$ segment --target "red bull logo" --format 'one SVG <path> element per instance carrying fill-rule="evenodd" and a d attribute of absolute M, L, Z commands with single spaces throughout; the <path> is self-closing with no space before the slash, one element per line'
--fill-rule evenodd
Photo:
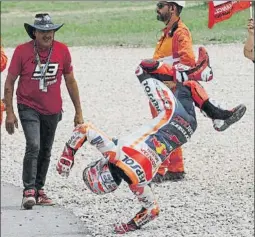
<path fill-rule="evenodd" d="M 165 156 L 167 155 L 167 152 L 166 145 L 157 140 L 156 136 L 155 138 L 154 136 L 151 140 L 151 142 L 152 142 L 156 149 L 157 154 Z"/>

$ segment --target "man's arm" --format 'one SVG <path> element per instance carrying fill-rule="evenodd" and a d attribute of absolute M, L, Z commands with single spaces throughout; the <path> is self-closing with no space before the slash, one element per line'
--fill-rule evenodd
<path fill-rule="evenodd" d="M 253 61 L 254 61 L 254 23 L 253 19 L 250 19 L 248 25 L 248 36 L 246 41 L 244 45 L 244 56 L 249 59 Z"/>
<path fill-rule="evenodd" d="M 84 123 L 83 118 L 81 106 L 80 101 L 79 91 L 78 88 L 77 83 L 74 77 L 73 72 L 64 75 L 65 80 L 67 89 L 69 93 L 71 99 L 75 108 L 76 115 L 75 116 L 75 125 Z"/>
<path fill-rule="evenodd" d="M 13 106 L 13 98 L 14 86 L 16 79 L 17 81 L 18 76 L 15 76 L 9 73 L 8 74 L 5 82 L 4 91 L 4 100 L 6 108 L 6 112 L 8 116 L 8 114 L 12 114 L 14 113 Z"/>
<path fill-rule="evenodd" d="M 15 82 L 20 74 L 21 74 L 22 66 L 22 51 L 20 46 L 18 46 L 14 51 L 14 53 L 12 57 L 8 71 L 8 73 L 5 84 L 4 91 L 4 98 L 6 105 L 6 121 L 5 123 L 7 132 L 10 134 L 14 134 L 14 125 L 17 129 L 18 127 L 18 121 L 14 112 L 13 107 L 13 98 L 14 86 Z"/>
<path fill-rule="evenodd" d="M 6 107 L 6 129 L 7 131 L 10 135 L 14 133 L 14 125 L 17 129 L 18 127 L 18 121 L 14 112 L 13 107 L 13 99 L 14 85 L 16 80 L 18 76 L 15 76 L 9 73 L 8 73 L 5 84 L 4 91 L 4 100 Z"/>
<path fill-rule="evenodd" d="M 250 46 L 254 45 L 254 41 L 253 37 L 249 36 L 246 41 L 244 47 L 244 56 L 249 59 L 253 61 L 254 61 L 254 47 L 252 47 Z"/>

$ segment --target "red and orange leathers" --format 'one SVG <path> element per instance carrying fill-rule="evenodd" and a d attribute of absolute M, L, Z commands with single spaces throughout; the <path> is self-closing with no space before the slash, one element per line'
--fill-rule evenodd
<path fill-rule="evenodd" d="M 2 46 L 1 47 L 1 66 L 0 64 L 1 68 L 1 73 L 6 67 L 8 59 L 6 55 Z"/>
<path fill-rule="evenodd" d="M 187 26 L 179 19 L 172 19 L 166 27 L 162 31 L 162 35 L 158 42 L 154 53 L 153 58 L 159 61 L 162 61 L 170 65 L 176 65 L 178 62 L 191 67 L 195 65 L 195 56 L 193 51 L 192 38 L 191 34 Z M 169 157 L 160 167 L 158 171 L 159 174 L 164 175 L 167 170 L 171 172 L 184 172 L 184 167 L 182 149 L 181 147 L 171 153 Z M 174 31 L 171 37 L 171 32 L 176 24 L 178 25 L 177 29 Z M 155 117 L 154 111 L 151 111 L 153 117 Z"/>
<path fill-rule="evenodd" d="M 0 104 L 0 126 L 2 123 L 3 113 L 5 110 L 5 105 L 1 99 Z"/>
<path fill-rule="evenodd" d="M 177 23 L 178 27 L 174 32 L 172 38 L 170 34 L 172 26 L 175 24 L 170 22 L 169 25 L 162 30 L 162 35 L 157 43 L 153 57 L 153 59 L 166 63 L 170 65 L 174 65 L 178 63 L 181 63 L 185 65 L 193 67 L 195 64 L 195 56 L 193 50 L 192 39 L 191 34 L 189 30 L 185 24 L 180 19 Z"/>
<path fill-rule="evenodd" d="M 8 58 L 7 57 L 4 51 L 2 45 L 1 47 L 1 65 L 0 63 L 1 69 L 1 73 L 6 67 Z M 1 99 L 0 104 L 0 125 L 2 124 L 3 112 L 5 110 L 5 106 L 3 102 L 2 101 Z"/>

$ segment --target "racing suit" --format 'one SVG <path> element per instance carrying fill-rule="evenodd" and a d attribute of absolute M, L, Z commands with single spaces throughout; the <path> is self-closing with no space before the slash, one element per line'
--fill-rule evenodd
<path fill-rule="evenodd" d="M 180 147 L 188 141 L 196 129 L 197 125 L 194 107 L 190 89 L 179 82 L 174 93 L 161 81 L 145 71 L 139 66 L 136 72 L 138 78 L 147 96 L 157 112 L 157 116 L 148 123 L 140 128 L 133 134 L 118 139 L 117 145 L 113 139 L 97 129 L 91 124 L 78 125 L 75 129 L 70 139 L 66 145 L 60 161 L 57 166 L 57 169 L 60 174 L 63 170 L 63 164 L 67 166 L 72 167 L 74 161 L 73 157 L 77 150 L 87 141 L 98 149 L 109 162 L 109 167 L 117 185 L 123 178 L 129 185 L 130 189 L 138 199 L 143 208 L 127 223 L 123 223 L 115 226 L 115 233 L 123 233 L 135 230 L 157 217 L 159 213 L 159 208 L 156 200 L 150 185 L 152 179 L 160 166 L 167 158 L 171 152 Z M 107 186 L 98 185 L 98 190 L 102 193 L 106 193 Z"/>

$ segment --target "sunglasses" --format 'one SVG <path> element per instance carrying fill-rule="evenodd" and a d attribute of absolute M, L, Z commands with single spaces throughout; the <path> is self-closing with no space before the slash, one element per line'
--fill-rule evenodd
<path fill-rule="evenodd" d="M 168 5 L 169 4 L 164 2 L 160 2 L 156 4 L 157 8 L 160 9 L 164 8 L 167 4 Z"/>

